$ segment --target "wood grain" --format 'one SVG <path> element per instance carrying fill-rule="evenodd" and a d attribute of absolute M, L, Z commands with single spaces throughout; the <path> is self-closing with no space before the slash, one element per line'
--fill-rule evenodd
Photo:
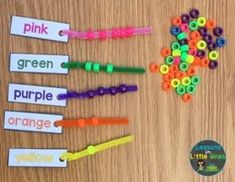
<path fill-rule="evenodd" d="M 234 112 L 235 106 L 234 72 L 235 64 L 233 59 L 235 43 L 234 33 L 235 29 L 235 4 L 233 0 L 128 0 L 79 0 L 1 0 L 0 11 L 0 66 L 1 95 L 0 100 L 1 110 L 0 117 L 2 121 L 0 133 L 1 138 L 0 163 L 0 182 L 23 181 L 46 182 L 78 181 L 83 182 L 175 182 L 235 182 L 235 160 L 234 156 L 235 146 L 235 116 Z M 143 76 L 123 75 L 117 74 L 111 75 L 86 73 L 82 71 L 72 71 L 67 75 L 52 75 L 17 73 L 9 73 L 9 52 L 53 54 L 69 54 L 72 60 L 98 60 L 102 63 L 110 62 L 118 65 L 141 66 L 147 67 L 151 61 L 163 62 L 159 52 L 161 47 L 169 45 L 172 38 L 169 34 L 170 20 L 173 16 L 186 12 L 193 7 L 198 7 L 203 15 L 216 19 L 219 25 L 223 26 L 229 42 L 226 48 L 220 51 L 221 55 L 219 69 L 212 71 L 204 69 L 199 72 L 203 79 L 194 97 L 192 104 L 184 104 L 173 92 L 166 94 L 160 90 L 161 76 L 148 73 Z M 10 20 L 12 15 L 24 16 L 70 23 L 73 29 L 78 30 L 96 29 L 130 25 L 135 26 L 152 26 L 155 31 L 151 36 L 140 36 L 124 40 L 92 41 L 84 41 L 72 40 L 67 43 L 61 43 L 27 38 L 10 35 Z M 22 104 L 7 103 L 7 90 L 9 82 L 65 87 L 69 89 L 82 90 L 103 85 L 114 85 L 122 83 L 138 84 L 140 89 L 137 93 L 79 101 L 69 101 L 67 108 Z M 38 112 L 61 113 L 67 118 L 98 116 L 128 116 L 131 123 L 127 126 L 102 127 L 79 129 L 66 129 L 62 135 L 57 135 L 23 132 L 16 132 L 3 130 L 3 114 L 6 109 Z M 89 144 L 95 144 L 128 134 L 135 134 L 135 143 L 103 152 L 91 157 L 70 163 L 67 169 L 32 168 L 7 168 L 8 148 L 67 148 L 71 151 L 76 151 L 84 148 Z M 203 177 L 196 174 L 192 169 L 189 162 L 189 153 L 193 145 L 202 139 L 211 139 L 216 140 L 224 146 L 227 154 L 227 161 L 223 172 L 213 177 Z"/>

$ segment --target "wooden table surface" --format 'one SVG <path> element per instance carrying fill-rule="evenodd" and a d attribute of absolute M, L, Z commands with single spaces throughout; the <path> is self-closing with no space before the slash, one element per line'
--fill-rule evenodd
<path fill-rule="evenodd" d="M 1 95 L 0 100 L 1 110 L 0 117 L 2 121 L 0 133 L 1 140 L 0 161 L 0 182 L 7 182 L 16 181 L 51 182 L 77 181 L 82 182 L 203 182 L 235 182 L 235 141 L 235 116 L 234 112 L 235 106 L 234 72 L 235 64 L 234 57 L 235 37 L 235 0 L 135 0 L 45 0 L 1 0 L 0 9 L 0 65 Z M 119 74 L 108 75 L 104 73 L 97 74 L 80 71 L 72 71 L 67 75 L 16 73 L 9 73 L 9 52 L 26 53 L 57 54 L 69 54 L 72 60 L 98 60 L 104 64 L 108 62 L 119 65 L 140 66 L 148 68 L 149 63 L 153 61 L 160 63 L 164 60 L 159 56 L 161 47 L 168 46 L 173 37 L 169 33 L 170 19 L 174 16 L 187 12 L 194 7 L 199 8 L 202 14 L 208 17 L 216 19 L 217 23 L 224 27 L 228 43 L 227 47 L 220 50 L 219 68 L 215 71 L 207 69 L 202 69 L 198 72 L 202 77 L 202 82 L 193 98 L 193 102 L 185 105 L 174 92 L 167 93 L 163 92 L 160 87 L 162 77 L 158 74 L 152 74 L 148 71 L 142 76 Z M 62 43 L 9 35 L 11 15 L 16 15 L 70 23 L 71 27 L 76 30 L 96 29 L 117 27 L 130 25 L 135 27 L 142 26 L 151 26 L 155 29 L 151 36 L 138 36 L 123 40 L 93 41 L 71 40 L 67 43 Z M 80 101 L 76 100 L 69 101 L 68 107 L 60 107 L 7 103 L 8 86 L 9 82 L 51 86 L 65 87 L 71 90 L 85 90 L 89 88 L 95 88 L 101 85 L 105 86 L 116 85 L 122 83 L 135 84 L 139 85 L 139 91 L 135 93 L 84 100 Z M 129 126 L 115 126 L 65 129 L 63 135 L 57 135 L 3 130 L 3 116 L 4 110 L 10 110 L 55 113 L 62 113 L 66 119 L 72 118 L 98 116 L 127 116 L 130 120 Z M 108 150 L 98 154 L 69 163 L 67 168 L 8 168 L 7 161 L 9 148 L 66 148 L 70 151 L 77 151 L 83 149 L 89 144 L 97 144 L 108 140 L 127 135 L 128 134 L 136 135 L 134 143 Z M 227 159 L 224 171 L 213 177 L 203 177 L 194 172 L 189 161 L 189 154 L 192 147 L 199 141 L 206 139 L 214 139 L 224 146 L 227 155 Z"/>

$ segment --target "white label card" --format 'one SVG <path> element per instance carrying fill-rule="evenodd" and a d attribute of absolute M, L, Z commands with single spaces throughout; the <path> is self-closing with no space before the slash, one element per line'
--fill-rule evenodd
<path fill-rule="evenodd" d="M 63 93 L 67 93 L 67 89 L 63 88 L 47 87 L 43 86 L 39 86 L 20 84 L 15 84 L 11 83 L 9 84 L 8 97 L 8 101 L 11 102 L 23 103 L 40 104 L 45 105 L 62 106 L 66 106 L 66 100 L 58 100 L 57 95 Z"/>
<path fill-rule="evenodd" d="M 8 162 L 8 166 L 13 167 L 67 167 L 67 161 L 60 161 L 60 156 L 68 151 L 65 149 L 9 149 L 9 155 Z"/>
<path fill-rule="evenodd" d="M 23 17 L 17 16 L 12 16 L 11 29 L 11 34 L 16 35 L 24 36 L 29 37 L 44 39 L 57 41 L 66 42 L 68 41 L 68 36 L 66 35 L 60 35 L 60 31 L 63 30 L 69 30 L 70 26 L 69 24 L 43 20 L 30 18 Z"/>
<path fill-rule="evenodd" d="M 69 60 L 69 56 L 65 55 L 52 55 L 32 54 L 23 54 L 11 53 L 10 56 L 10 71 L 13 72 L 20 72 L 39 73 L 47 73 L 62 74 L 66 74 L 68 73 L 68 69 L 62 68 L 61 64 L 63 63 L 67 63 Z"/>
<path fill-rule="evenodd" d="M 57 127 L 54 124 L 55 121 L 64 119 L 62 115 L 47 114 L 37 113 L 26 112 L 12 111 L 5 111 L 4 124 L 4 129 L 12 130 L 27 131 L 31 131 L 49 133 L 62 133 L 62 128 L 61 126 Z"/>

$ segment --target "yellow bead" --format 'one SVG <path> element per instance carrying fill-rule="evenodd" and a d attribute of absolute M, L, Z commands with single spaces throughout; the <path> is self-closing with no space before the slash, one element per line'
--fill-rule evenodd
<path fill-rule="evenodd" d="M 199 42 L 198 40 L 197 47 L 199 50 L 203 50 L 206 49 L 207 45 L 207 44 L 204 40 L 200 40 Z"/>
<path fill-rule="evenodd" d="M 201 27 L 205 26 L 207 21 L 205 17 L 200 17 L 197 19 L 197 23 L 199 27 Z"/>
<path fill-rule="evenodd" d="M 211 51 L 209 54 L 209 59 L 215 61 L 213 60 L 217 60 L 219 56 L 219 53 L 216 51 Z"/>
<path fill-rule="evenodd" d="M 195 58 L 193 57 L 195 56 L 189 55 L 188 55 L 186 59 L 186 61 L 188 64 L 192 64 L 193 63 Z"/>
<path fill-rule="evenodd" d="M 162 64 L 160 67 L 160 73 L 163 74 L 167 74 L 169 71 L 169 66 L 165 64 Z"/>
<path fill-rule="evenodd" d="M 172 51 L 172 55 L 173 57 L 177 57 L 181 56 L 181 51 L 178 49 L 176 49 Z"/>
<path fill-rule="evenodd" d="M 87 150 L 88 154 L 92 155 L 96 153 L 96 150 L 95 146 L 91 145 L 87 147 Z"/>
<path fill-rule="evenodd" d="M 186 86 L 190 85 L 191 81 L 192 80 L 188 77 L 184 77 L 181 82 L 182 84 L 182 85 Z"/>
<path fill-rule="evenodd" d="M 172 79 L 171 84 L 172 87 L 175 88 L 179 86 L 180 84 L 180 80 L 178 79 Z"/>

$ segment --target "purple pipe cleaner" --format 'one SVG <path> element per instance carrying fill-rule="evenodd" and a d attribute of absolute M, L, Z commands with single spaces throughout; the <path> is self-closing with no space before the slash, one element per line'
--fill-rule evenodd
<path fill-rule="evenodd" d="M 68 92 L 64 94 L 60 94 L 57 96 L 58 100 L 63 100 L 68 99 L 75 98 L 79 99 L 90 98 L 90 99 L 96 96 L 109 95 L 107 94 L 113 95 L 117 95 L 115 94 L 120 93 L 133 92 L 138 90 L 138 89 L 137 85 L 128 85 L 122 84 L 116 87 L 114 86 L 108 88 L 100 87 L 95 90 L 89 90 L 85 92 L 68 91 Z"/>

